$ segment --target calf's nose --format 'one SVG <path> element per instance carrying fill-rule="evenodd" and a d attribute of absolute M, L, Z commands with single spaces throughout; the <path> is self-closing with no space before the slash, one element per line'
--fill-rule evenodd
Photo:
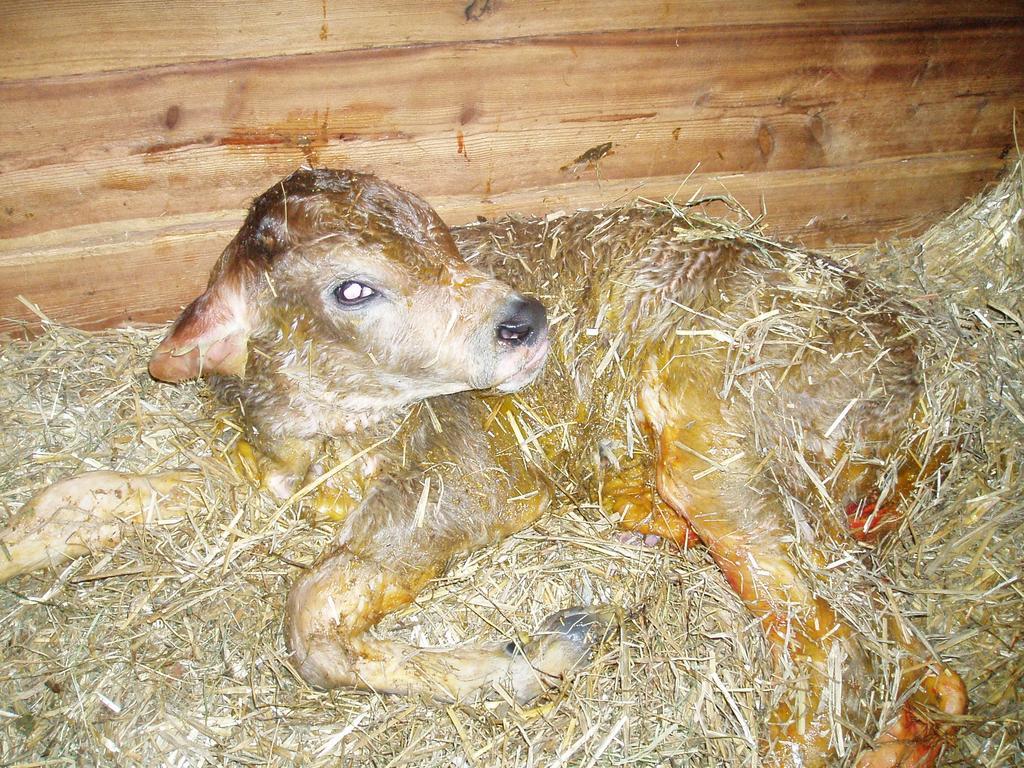
<path fill-rule="evenodd" d="M 542 336 L 547 327 L 546 310 L 540 302 L 533 298 L 517 298 L 510 303 L 508 314 L 497 326 L 496 333 L 498 340 L 511 346 L 518 346 L 532 343 Z"/>

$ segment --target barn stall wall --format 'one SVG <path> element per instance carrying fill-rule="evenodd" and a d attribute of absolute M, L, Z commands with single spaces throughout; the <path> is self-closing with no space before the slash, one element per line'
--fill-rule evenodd
<path fill-rule="evenodd" d="M 23 296 L 56 321 L 86 327 L 169 319 L 204 284 L 207 269 L 236 229 L 249 199 L 302 163 L 373 171 L 425 196 L 451 224 L 513 212 L 537 213 L 670 195 L 732 194 L 753 212 L 767 211 L 770 230 L 805 243 L 860 242 L 918 230 L 978 191 L 998 173 L 1013 145 L 1013 114 L 1024 109 L 1024 2 L 1011 2 L 710 2 L 447 0 L 275 0 L 259 3 L 55 1 L 6 3 L 0 21 L 0 332 L 19 332 L 37 320 Z"/>

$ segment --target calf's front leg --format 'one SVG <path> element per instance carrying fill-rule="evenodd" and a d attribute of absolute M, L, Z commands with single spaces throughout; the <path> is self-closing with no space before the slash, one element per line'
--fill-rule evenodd
<path fill-rule="evenodd" d="M 0 529 L 0 583 L 19 575 L 50 567 L 59 567 L 73 559 L 95 551 L 105 551 L 117 545 L 130 527 L 161 521 L 168 497 L 180 497 L 190 481 L 197 479 L 197 473 L 183 470 L 144 475 L 109 471 L 93 471 L 61 480 L 39 492 Z"/>
<path fill-rule="evenodd" d="M 368 631 L 384 616 L 409 604 L 432 576 L 439 575 L 443 569 L 420 571 L 414 574 L 396 572 L 392 565 L 365 560 L 341 547 L 320 560 L 315 567 L 296 582 L 288 597 L 286 637 L 295 667 L 304 680 L 319 688 L 356 687 L 384 693 L 424 695 L 435 700 L 463 700 L 496 685 L 504 686 L 519 702 L 526 702 L 555 685 L 585 664 L 595 644 L 603 638 L 615 617 L 610 608 L 567 608 L 549 617 L 526 643 L 510 642 L 477 647 L 423 648 L 401 642 L 374 638 Z"/>
<path fill-rule="evenodd" d="M 552 615 L 527 641 L 458 648 L 424 648 L 374 637 L 369 631 L 388 614 L 408 605 L 431 579 L 443 573 L 450 558 L 494 542 L 533 523 L 548 504 L 544 492 L 524 493 L 509 483 L 502 467 L 444 462 L 420 467 L 380 481 L 345 521 L 332 547 L 291 587 L 286 610 L 286 637 L 293 663 L 304 680 L 322 689 L 346 686 L 390 693 L 423 695 L 436 700 L 461 700 L 499 684 L 521 702 L 530 700 L 583 665 L 614 622 L 614 611 L 603 607 L 572 608 Z"/>

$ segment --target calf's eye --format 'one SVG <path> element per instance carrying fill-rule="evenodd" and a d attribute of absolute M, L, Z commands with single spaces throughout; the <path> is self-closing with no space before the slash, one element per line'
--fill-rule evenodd
<path fill-rule="evenodd" d="M 363 303 L 378 293 L 372 288 L 355 280 L 347 280 L 338 285 L 334 290 L 334 296 L 337 302 L 344 306 L 355 306 Z"/>

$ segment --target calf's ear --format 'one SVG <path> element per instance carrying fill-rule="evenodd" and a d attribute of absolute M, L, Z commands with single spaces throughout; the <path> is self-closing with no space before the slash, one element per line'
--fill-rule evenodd
<path fill-rule="evenodd" d="M 209 285 L 205 292 L 186 307 L 169 332 L 151 356 L 148 369 L 155 379 L 171 382 L 178 382 L 208 374 L 244 376 L 247 357 L 247 344 L 250 326 L 246 295 L 240 281 L 224 274 Z"/>

